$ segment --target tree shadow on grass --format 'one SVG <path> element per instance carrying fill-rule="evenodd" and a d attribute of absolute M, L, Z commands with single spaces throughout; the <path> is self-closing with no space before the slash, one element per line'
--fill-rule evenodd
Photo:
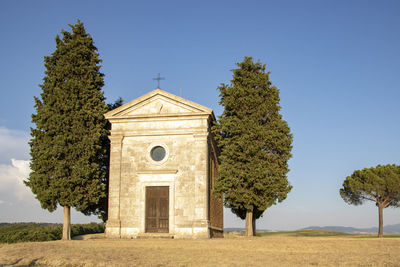
<path fill-rule="evenodd" d="M 10 266 L 17 267 L 23 267 L 38 266 L 42 266 L 35 263 L 42 258 L 41 257 L 39 258 L 34 259 L 27 263 L 25 262 L 20 264 L 20 263 L 23 259 L 24 258 L 20 258 L 16 260 L 15 261 L 8 264 L 4 264 L 0 263 L 0 267 L 12 267 Z"/>

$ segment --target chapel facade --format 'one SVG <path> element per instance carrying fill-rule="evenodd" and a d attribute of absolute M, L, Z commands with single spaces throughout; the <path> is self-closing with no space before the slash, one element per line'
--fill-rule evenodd
<path fill-rule="evenodd" d="M 212 193 L 214 182 L 218 175 L 217 148 L 211 132 L 211 126 L 215 121 L 215 117 L 211 109 L 158 89 L 149 93 L 105 114 L 111 125 L 111 147 L 110 162 L 108 219 L 106 223 L 106 236 L 112 238 L 139 238 L 145 236 L 159 235 L 177 238 L 206 238 L 223 236 L 223 208 L 222 199 L 217 197 Z"/>

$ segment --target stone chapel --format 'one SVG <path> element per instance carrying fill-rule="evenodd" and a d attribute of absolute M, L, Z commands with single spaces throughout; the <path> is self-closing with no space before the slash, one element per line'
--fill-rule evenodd
<path fill-rule="evenodd" d="M 215 118 L 213 111 L 208 108 L 161 90 L 157 89 L 105 114 L 111 125 L 111 142 L 108 219 L 106 223 L 106 236 L 112 238 L 139 238 L 149 236 L 164 236 L 174 238 L 206 238 L 223 236 L 223 201 L 212 194 L 215 179 L 218 175 L 217 151 L 215 142 L 210 130 Z"/>

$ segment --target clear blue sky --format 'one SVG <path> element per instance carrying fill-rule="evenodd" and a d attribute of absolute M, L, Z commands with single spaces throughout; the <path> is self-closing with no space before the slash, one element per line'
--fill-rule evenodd
<path fill-rule="evenodd" d="M 267 65 L 272 83 L 280 89 L 282 114 L 288 122 L 294 136 L 293 158 L 289 162 L 291 171 L 288 176 L 293 189 L 284 202 L 268 210 L 258 222 L 258 228 L 277 229 L 295 229 L 312 225 L 339 225 L 365 227 L 377 225 L 377 208 L 372 204 L 357 207 L 346 205 L 337 193 L 344 179 L 356 169 L 391 163 L 400 164 L 399 116 L 400 82 L 400 1 L 307 1 L 64 1 L 5 1 L 0 1 L 0 86 L 2 95 L 0 102 L 0 221 L 61 221 L 61 212 L 54 214 L 42 211 L 18 180 L 24 172 L 24 161 L 29 160 L 28 141 L 34 102 L 32 96 L 39 96 L 42 89 L 38 87 L 44 75 L 43 57 L 51 54 L 55 48 L 54 38 L 62 29 L 69 30 L 68 24 L 81 20 L 93 38 L 103 61 L 102 71 L 105 75 L 104 91 L 109 103 L 121 96 L 127 102 L 155 89 L 157 83 L 151 79 L 159 73 L 167 79 L 161 82 L 161 88 L 177 95 L 181 87 L 183 97 L 211 108 L 218 115 L 222 112 L 216 87 L 221 83 L 228 83 L 232 77 L 231 69 L 246 56 L 251 56 Z M 384 224 L 400 223 L 400 209 L 385 209 Z M 244 222 L 225 212 L 225 226 L 243 226 Z M 72 218 L 73 222 L 88 220 L 76 214 Z"/>

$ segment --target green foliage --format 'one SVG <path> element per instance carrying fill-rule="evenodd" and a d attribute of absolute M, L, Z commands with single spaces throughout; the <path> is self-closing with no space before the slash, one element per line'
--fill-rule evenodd
<path fill-rule="evenodd" d="M 357 170 L 350 176 L 346 177 L 341 190 L 340 188 L 340 194 L 346 203 L 356 205 L 363 204 L 365 200 L 373 201 L 378 205 L 382 205 L 383 209 L 389 206 L 397 207 L 399 205 L 400 187 L 400 166 L 394 165 L 379 165 L 375 167 L 365 168 L 361 170 Z"/>
<path fill-rule="evenodd" d="M 346 203 L 356 205 L 360 205 L 366 200 L 375 202 L 379 213 L 379 224 L 378 237 L 383 237 L 383 209 L 389 206 L 395 207 L 399 207 L 400 185 L 400 166 L 392 165 L 380 165 L 370 168 L 365 168 L 361 170 L 357 170 L 350 176 L 345 179 L 342 190 L 340 188 L 340 194 Z"/>
<path fill-rule="evenodd" d="M 73 207 L 85 214 L 96 213 L 96 207 L 101 199 L 105 197 L 105 188 L 106 170 L 103 165 L 106 157 L 106 150 L 101 141 L 107 134 L 106 121 L 103 115 L 108 109 L 101 89 L 104 84 L 103 75 L 100 71 L 100 59 L 91 36 L 86 32 L 82 23 L 78 21 L 76 25 L 70 25 L 72 32 L 62 31 L 63 38 L 55 37 L 56 48 L 52 55 L 45 57 L 45 76 L 43 80 L 41 98 L 35 97 L 36 114 L 32 114 L 32 121 L 37 127 L 31 129 L 31 172 L 26 185 L 30 187 L 43 208 L 51 212 L 56 209 L 57 205 Z"/>
<path fill-rule="evenodd" d="M 105 227 L 104 223 L 91 223 L 87 224 L 73 224 L 72 227 L 71 232 L 72 236 L 76 236 L 81 235 L 99 233 L 104 233 L 105 229 Z"/>
<path fill-rule="evenodd" d="M 89 208 L 94 214 L 98 214 L 100 219 L 105 223 L 108 217 L 108 200 L 109 178 L 109 173 L 110 151 L 110 141 L 108 137 L 110 133 L 111 128 L 111 124 L 107 121 L 106 127 L 107 135 L 101 137 L 101 143 L 106 152 L 102 159 L 101 168 L 105 171 L 106 175 L 102 180 L 102 184 L 105 185 L 105 196 L 101 197 L 98 204 L 95 204 Z M 121 97 L 113 103 L 107 104 L 107 111 L 110 111 L 123 105 L 123 100 Z"/>
<path fill-rule="evenodd" d="M 45 241 L 60 240 L 62 235 L 62 225 L 56 224 L 25 223 L 19 223 L 17 224 L 4 224 L 0 225 L 0 243 L 6 243 L 29 242 L 40 242 Z M 72 229 L 71 231 L 73 236 L 86 234 L 99 233 L 104 233 L 104 224 L 91 223 L 89 224 L 78 224 L 72 225 Z"/>
<path fill-rule="evenodd" d="M 254 63 L 251 57 L 245 57 L 243 62 L 237 63 L 238 68 L 233 70 L 233 78 L 230 85 L 221 84 L 218 88 L 220 92 L 220 104 L 224 107 L 224 111 L 212 129 L 220 151 L 219 160 L 219 172 L 220 178 L 216 181 L 214 193 L 223 194 L 225 205 L 240 217 L 244 219 L 246 210 L 253 210 L 257 219 L 268 207 L 284 200 L 291 189 L 287 179 L 288 167 L 288 161 L 291 156 L 292 138 L 288 124 L 281 118 L 279 102 L 279 90 L 269 82 L 269 72 L 265 72 L 266 67 L 259 62 Z"/>
<path fill-rule="evenodd" d="M 124 101 L 123 100 L 120 96 L 114 103 L 111 103 L 107 104 L 107 111 L 110 111 L 119 107 L 122 106 Z M 108 125 L 110 126 L 107 127 L 110 131 L 111 125 L 108 121 Z"/>
<path fill-rule="evenodd" d="M 237 216 L 243 220 L 247 219 L 246 218 L 246 210 L 244 209 L 237 209 L 233 206 L 229 204 L 231 203 L 226 203 L 226 206 L 231 209 L 232 213 L 233 213 Z M 253 207 L 253 217 L 256 219 L 260 218 L 263 214 L 264 210 L 260 210 L 256 207 Z"/>

